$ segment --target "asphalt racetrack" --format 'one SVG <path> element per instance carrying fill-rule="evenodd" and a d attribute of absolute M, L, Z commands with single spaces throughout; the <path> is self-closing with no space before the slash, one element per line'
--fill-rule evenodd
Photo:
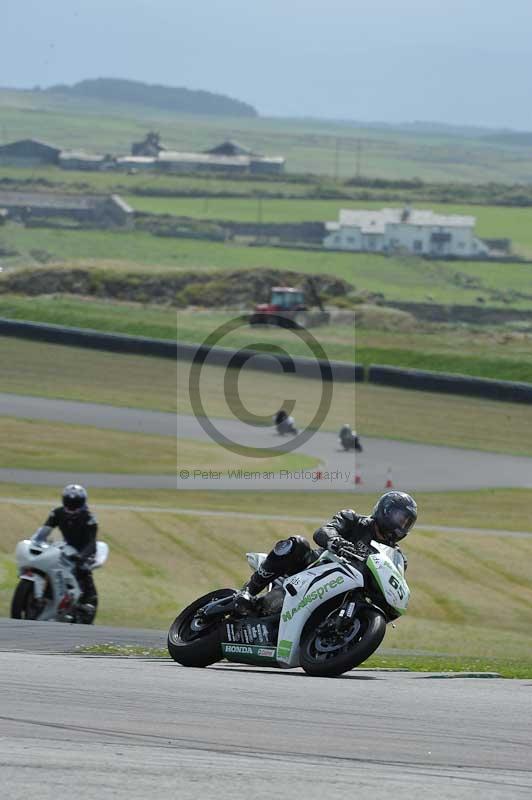
<path fill-rule="evenodd" d="M 321 459 L 321 467 L 290 476 L 277 476 L 273 478 L 194 475 L 179 453 L 179 440 L 211 441 L 196 417 L 135 409 L 7 394 L 0 394 L 0 415 L 93 426 L 105 429 L 172 436 L 176 437 L 176 475 L 145 475 L 94 473 L 68 473 L 37 470 L 0 469 L 0 481 L 58 486 L 75 480 L 91 487 L 148 489 L 165 488 L 220 490 L 321 490 L 346 491 L 353 487 L 356 471 L 361 476 L 363 488 L 370 491 L 383 489 L 389 476 L 395 486 L 410 491 L 427 491 L 508 487 L 532 488 L 532 458 L 521 457 L 448 447 L 440 447 L 373 438 L 364 440 L 365 451 L 357 457 L 340 449 L 336 435 L 331 432 L 318 432 L 298 451 Z M 243 445 L 266 448 L 289 444 L 289 439 L 278 437 L 273 428 L 255 427 L 233 420 L 211 420 L 224 435 Z M 261 460 L 257 458 L 257 471 L 261 470 Z M 316 479 L 317 469 L 322 473 L 322 479 Z"/>
<path fill-rule="evenodd" d="M 185 669 L 172 661 L 57 653 L 78 643 L 100 640 L 129 641 L 137 632 L 0 620 L 0 778 L 6 800 L 24 800 L 32 796 L 47 800 L 111 800 L 144 800 L 149 797 L 169 797 L 181 800 L 233 800 L 237 798 L 341 798 L 491 800 L 528 798 L 532 795 L 531 682 L 382 671 L 355 670 L 338 679 L 312 679 L 299 670 L 282 671 L 222 663 L 206 669 Z M 43 642 L 48 636 L 54 654 L 43 653 Z M 146 633 L 155 641 L 163 636 L 155 632 L 139 632 L 140 641 Z M 20 625 L 27 626 L 28 634 L 21 635 Z M 10 650 L 16 639 L 18 653 Z"/>

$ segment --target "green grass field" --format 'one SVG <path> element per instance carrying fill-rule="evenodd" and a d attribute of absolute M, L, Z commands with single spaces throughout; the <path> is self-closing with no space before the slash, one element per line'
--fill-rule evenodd
<path fill-rule="evenodd" d="M 454 204 L 476 204 L 482 207 L 531 207 L 532 197 L 529 186 L 521 184 L 493 183 L 434 182 L 388 177 L 374 178 L 363 175 L 353 181 L 340 176 L 289 173 L 275 177 L 247 175 L 235 176 L 217 173 L 166 174 L 153 171 L 102 171 L 64 170 L 54 165 L 36 164 L 30 167 L 1 165 L 0 180 L 10 187 L 41 189 L 54 191 L 115 193 L 136 198 L 194 198 L 201 201 L 201 213 L 209 211 L 211 198 L 215 201 L 222 198 L 247 199 L 250 207 L 256 209 L 256 218 L 263 215 L 258 206 L 258 198 L 269 199 L 301 200 L 336 199 L 345 204 L 361 202 L 384 205 L 395 204 L 408 205 L 443 203 L 445 209 Z"/>
<path fill-rule="evenodd" d="M 170 148 L 191 151 L 205 150 L 228 138 L 235 139 L 256 152 L 272 155 L 285 155 L 289 172 L 309 172 L 350 177 L 358 170 L 362 175 L 449 181 L 497 181 L 516 182 L 532 180 L 531 148 L 494 142 L 479 135 L 462 136 L 404 130 L 374 129 L 355 123 L 351 126 L 330 121 L 256 118 L 227 118 L 170 114 L 138 106 L 98 103 L 94 101 L 64 100 L 42 93 L 1 90 L 0 95 L 3 129 L 9 131 L 9 140 L 32 137 L 53 142 L 67 149 L 83 149 L 93 152 L 124 154 L 130 151 L 131 143 L 143 137 L 148 130 L 159 130 L 163 142 Z"/>
<path fill-rule="evenodd" d="M 50 397 L 175 412 L 176 404 L 176 365 L 169 359 L 114 354 L 79 348 L 0 337 L 0 357 L 1 391 L 35 396 Z"/>
<path fill-rule="evenodd" d="M 354 324 L 336 323 L 311 329 L 312 334 L 320 343 L 330 359 L 353 361 L 365 365 L 380 364 L 470 375 L 487 378 L 532 382 L 532 327 L 523 331 L 506 328 L 417 324 L 410 318 L 400 318 L 384 309 L 357 307 Z M 175 310 L 167 307 L 84 299 L 73 296 L 42 296 L 33 298 L 0 294 L 0 317 L 28 320 L 108 332 L 114 332 L 173 340 L 176 334 L 179 341 L 201 343 L 216 328 L 234 317 L 237 312 Z M 293 355 L 310 356 L 310 351 L 306 344 L 286 330 L 266 326 L 256 330 L 245 326 L 223 338 L 222 346 L 239 348 L 259 342 L 266 348 L 281 346 Z"/>
<path fill-rule="evenodd" d="M 301 522 L 318 525 L 324 520 L 329 518 L 340 508 L 354 507 L 359 513 L 368 513 L 379 497 L 378 493 L 356 489 L 342 493 L 283 492 L 253 491 L 240 492 L 189 490 L 147 489 L 143 490 L 92 488 L 90 492 L 91 505 L 100 513 L 105 510 L 143 510 L 174 514 L 194 511 L 214 513 L 214 521 L 220 516 L 244 520 L 255 514 L 273 515 L 289 522 L 294 530 Z M 530 510 L 532 489 L 487 489 L 475 491 L 423 492 L 415 493 L 419 507 L 418 530 L 426 526 L 455 527 L 472 531 L 475 536 L 484 530 L 499 532 L 532 533 Z M 21 500 L 40 509 L 59 503 L 61 487 L 56 488 L 10 483 L 0 483 L 0 504 Z"/>
<path fill-rule="evenodd" d="M 484 262 L 431 262 L 411 257 L 388 257 L 366 254 L 298 251 L 267 247 L 247 247 L 232 243 L 219 243 L 152 236 L 145 232 L 30 229 L 10 224 L 0 229 L 0 244 L 3 248 L 16 250 L 20 255 L 11 261 L 13 265 L 39 265 L 35 257 L 66 266 L 82 266 L 145 272 L 147 266 L 151 274 L 171 270 L 225 270 L 266 268 L 292 270 L 304 273 L 333 275 L 345 279 L 356 289 L 383 294 L 386 301 L 431 302 L 443 304 L 476 305 L 519 308 L 532 309 L 532 267 L 527 264 L 500 264 Z"/>
<path fill-rule="evenodd" d="M 0 166 L 0 179 L 6 179 L 17 182 L 30 182 L 45 188 L 73 192 L 84 191 L 110 193 L 118 193 L 124 196 L 131 194 L 141 196 L 146 192 L 158 192 L 162 195 L 176 193 L 197 195 L 238 194 L 253 196 L 257 194 L 277 196 L 287 195 L 304 197 L 315 192 L 319 179 L 308 181 L 302 176 L 277 177 L 269 179 L 265 176 L 258 178 L 250 176 L 234 178 L 228 175 L 210 174 L 181 174 L 166 175 L 155 172 L 95 171 L 65 170 L 53 165 L 42 164 L 29 167 L 4 165 Z"/>
<path fill-rule="evenodd" d="M 331 409 L 323 427 L 327 430 L 338 430 L 343 422 L 351 419 L 363 436 L 374 436 L 527 455 L 532 454 L 532 407 L 524 404 L 513 404 L 463 397 L 411 391 L 364 384 L 356 385 L 355 390 L 348 384 L 337 384 L 333 392 Z M 0 337 L 1 391 L 169 411 L 192 412 L 187 380 L 190 367 L 184 362 L 174 363 L 170 360 L 108 353 Z M 307 379 L 265 374 L 244 370 L 239 378 L 242 402 L 254 413 L 273 413 L 288 396 L 297 400 L 296 417 L 303 425 L 311 420 L 317 407 L 318 382 Z M 225 369 L 209 366 L 202 375 L 201 386 L 207 412 L 223 418 L 230 415 L 222 390 Z"/>
<path fill-rule="evenodd" d="M 492 659 L 499 667 L 516 663 L 530 676 L 532 668 L 527 636 L 532 622 L 532 591 L 528 577 L 528 562 L 532 552 L 532 538 L 513 538 L 501 532 L 498 536 L 422 530 L 423 521 L 459 524 L 463 514 L 480 526 L 507 526 L 506 508 L 511 509 L 511 522 L 529 520 L 531 491 L 417 496 L 422 515 L 418 529 L 409 538 L 406 548 L 409 558 L 408 580 L 413 594 L 408 615 L 400 621 L 396 631 L 389 629 L 383 646 L 394 651 L 413 650 L 429 654 L 447 654 L 459 668 L 470 659 Z M 101 528 L 101 538 L 108 542 L 112 552 L 107 566 L 95 575 L 101 596 L 100 623 L 166 628 L 179 609 L 194 597 L 216 586 L 240 586 L 249 573 L 243 553 L 252 549 L 267 550 L 276 539 L 294 533 L 294 521 L 259 521 L 233 516 L 213 518 L 199 517 L 183 512 L 167 513 L 99 508 L 100 498 L 143 502 L 145 494 L 99 490 L 92 495 Z M 5 523 L 0 534 L 0 614 L 5 615 L 16 579 L 13 558 L 14 545 L 41 524 L 48 507 L 0 502 Z M 310 506 L 297 495 L 286 497 L 248 497 L 224 496 L 241 511 L 257 511 L 268 501 L 270 512 L 316 516 L 316 523 L 298 522 L 297 531 L 310 537 L 316 525 L 346 503 L 344 497 L 311 498 Z M 224 497 L 200 498 L 194 493 L 166 493 L 164 497 L 176 507 L 191 508 L 197 503 L 218 508 L 224 505 Z M 357 506 L 363 512 L 375 498 L 360 495 Z M 54 500 L 49 490 L 31 490 L 32 496 Z M 3 497 L 17 497 L 17 486 L 4 487 Z M 159 502 L 163 493 L 155 493 Z"/>
<path fill-rule="evenodd" d="M 171 437 L 128 433 L 85 426 L 27 420 L 9 417 L 0 417 L 0 436 L 3 443 L 0 453 L 0 468 L 84 472 L 130 473 L 153 474 L 176 474 L 178 467 L 194 470 L 199 469 L 211 469 L 225 473 L 230 469 L 252 470 L 257 468 L 257 460 L 234 454 L 212 443 L 183 440 L 176 440 Z M 277 471 L 281 469 L 308 469 L 320 464 L 318 459 L 299 454 L 280 455 L 273 456 L 260 461 L 261 470 Z M 73 447 L 72 442 L 78 442 L 80 446 Z"/>

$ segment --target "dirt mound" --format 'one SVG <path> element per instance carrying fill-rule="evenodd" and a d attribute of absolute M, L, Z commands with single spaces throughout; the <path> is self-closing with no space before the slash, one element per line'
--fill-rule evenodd
<path fill-rule="evenodd" d="M 308 275 L 292 271 L 260 269 L 225 272 L 177 272 L 169 274 L 129 273 L 107 270 L 51 267 L 49 268 L 26 269 L 10 272 L 0 277 L 0 293 L 12 293 L 34 296 L 46 294 L 73 294 L 120 300 L 170 305 L 178 307 L 193 305 L 208 307 L 248 307 L 268 300 L 271 288 L 276 285 L 301 286 L 312 297 L 312 284 L 320 297 L 341 297 L 352 291 L 353 287 L 341 279 L 327 275 Z"/>

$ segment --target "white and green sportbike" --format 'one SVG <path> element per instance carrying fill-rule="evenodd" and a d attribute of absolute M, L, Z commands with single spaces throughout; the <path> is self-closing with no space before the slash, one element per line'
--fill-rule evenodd
<path fill-rule="evenodd" d="M 399 551 L 372 540 L 370 555 L 347 560 L 327 550 L 307 569 L 289 577 L 277 579 L 266 594 L 261 596 L 253 616 L 243 617 L 234 610 L 235 589 L 220 589 L 203 596 L 183 610 L 171 625 L 168 636 L 168 650 L 173 659 L 184 666 L 204 667 L 224 659 L 234 662 L 288 669 L 299 667 L 312 676 L 338 676 L 364 662 L 381 645 L 387 625 L 406 612 L 410 593 L 405 577 L 403 557 Z M 267 555 L 263 553 L 247 553 L 249 566 L 255 571 Z"/>

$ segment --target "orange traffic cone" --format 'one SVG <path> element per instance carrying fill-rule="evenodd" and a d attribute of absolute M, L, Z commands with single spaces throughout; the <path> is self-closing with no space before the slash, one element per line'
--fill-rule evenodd
<path fill-rule="evenodd" d="M 393 487 L 392 476 L 392 472 L 391 467 L 388 467 L 387 474 L 387 479 L 385 484 L 385 488 L 390 489 L 394 488 Z"/>

